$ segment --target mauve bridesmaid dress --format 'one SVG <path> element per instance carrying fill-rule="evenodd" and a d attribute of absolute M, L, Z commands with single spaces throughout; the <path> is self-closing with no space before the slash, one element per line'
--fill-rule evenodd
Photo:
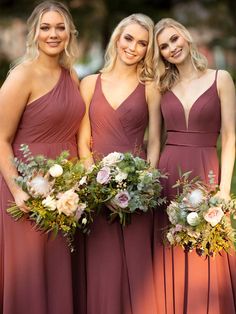
<path fill-rule="evenodd" d="M 156 211 L 155 224 L 154 253 L 155 276 L 158 310 L 159 314 L 236 314 L 236 264 L 235 253 L 231 256 L 224 253 L 220 257 L 203 259 L 194 252 L 186 253 L 180 248 L 171 249 L 162 245 L 163 231 L 168 224 L 168 219 L 164 210 Z M 159 162 L 159 168 L 169 173 L 169 179 L 163 181 L 164 189 L 163 193 L 170 201 L 177 192 L 171 187 L 179 177 L 179 167 L 183 172 L 192 171 L 191 177 L 200 176 L 204 181 L 209 183 L 209 170 L 214 172 L 216 185 L 219 181 L 219 163 L 216 148 L 217 141 L 221 126 L 221 107 L 217 89 L 217 70 L 216 72 L 214 82 L 194 102 L 189 113 L 188 121 L 186 121 L 183 105 L 173 92 L 169 91 L 164 94 L 161 101 L 161 108 L 167 132 L 167 141 Z"/>
<path fill-rule="evenodd" d="M 87 314 L 157 314 L 154 286 L 152 257 L 153 217 L 152 213 L 137 215 L 133 215 L 131 224 L 123 228 L 118 221 L 111 223 L 107 221 L 105 212 L 96 217 L 91 228 L 91 233 L 87 236 L 86 247 L 87 296 Z M 94 95 L 90 107 L 90 115 L 92 131 L 93 145 L 93 151 L 96 159 L 115 151 L 120 152 L 131 152 L 145 158 L 145 153 L 143 147 L 143 143 L 144 133 L 148 123 L 148 109 L 145 97 L 145 86 L 139 83 L 133 92 L 121 103 L 117 109 L 113 109 L 103 94 L 101 76 L 99 75 L 97 80 Z"/>
<path fill-rule="evenodd" d="M 0 192 L 1 196 L 0 205 L 0 293 L 0 312 L 4 314 L 73 314 L 71 262 L 71 255 L 64 237 L 59 234 L 55 239 L 49 234 L 44 234 L 34 230 L 30 221 L 24 220 L 15 222 L 11 216 L 5 212 L 13 198 L 2 176 L 0 176 Z M 28 144 L 33 154 L 43 154 L 47 157 L 54 158 L 64 150 L 69 150 L 71 158 L 77 156 L 77 145 L 76 136 L 80 123 L 85 111 L 85 107 L 76 84 L 66 69 L 62 68 L 59 80 L 52 90 L 31 103 L 26 107 L 21 119 L 12 145 L 15 156 L 22 157 L 19 148 L 22 143 Z"/>

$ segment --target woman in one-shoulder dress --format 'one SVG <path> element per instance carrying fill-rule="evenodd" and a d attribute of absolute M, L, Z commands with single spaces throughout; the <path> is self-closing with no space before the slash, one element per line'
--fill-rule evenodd
<path fill-rule="evenodd" d="M 171 19 L 162 19 L 155 27 L 155 41 L 156 73 L 162 94 L 161 109 L 167 134 L 166 144 L 160 157 L 159 167 L 169 173 L 168 179 L 164 183 L 164 193 L 168 200 L 172 200 L 176 192 L 172 187 L 179 177 L 179 167 L 182 172 L 192 171 L 191 177 L 200 176 L 204 182 L 210 183 L 209 171 L 213 171 L 215 178 L 215 184 L 219 184 L 218 196 L 225 199 L 229 199 L 231 182 L 235 155 L 235 90 L 233 82 L 229 74 L 225 71 L 218 71 L 207 69 L 207 61 L 197 50 L 187 29 L 179 23 Z M 157 211 L 157 216 L 155 220 L 155 239 L 154 244 L 155 278 L 159 313 L 166 314 L 231 314 L 236 312 L 236 265 L 235 252 L 231 256 L 225 253 L 214 258 L 203 258 L 198 256 L 196 252 L 184 253 L 181 248 L 165 248 L 161 243 L 163 231 L 168 224 L 167 213 Z M 216 148 L 217 140 L 220 133 L 222 146 L 221 159 L 221 169 L 220 171 Z"/>
<path fill-rule="evenodd" d="M 17 171 L 12 163 L 13 155 L 21 159 L 20 144 L 24 143 L 28 145 L 33 154 L 43 154 L 47 157 L 54 158 L 64 150 L 69 150 L 71 158 L 77 156 L 77 135 L 81 120 L 85 111 L 85 106 L 78 90 L 78 84 L 75 74 L 71 74 L 71 70 L 77 48 L 76 33 L 69 11 L 63 4 L 55 2 L 43 2 L 36 7 L 28 20 L 29 32 L 27 42 L 27 51 L 23 60 L 10 73 L 0 91 L 0 168 L 1 172 L 0 183 L 0 312 L 4 314 L 20 314 L 24 313 L 37 314 L 73 314 L 71 262 L 71 256 L 64 237 L 59 235 L 55 238 L 35 230 L 29 220 L 23 220 L 16 222 L 6 213 L 6 209 L 13 200 L 23 211 L 28 212 L 24 202 L 30 197 L 15 184 L 14 179 L 17 175 Z"/>
<path fill-rule="evenodd" d="M 88 107 L 87 118 L 82 124 L 79 143 L 79 150 L 81 158 L 85 157 L 85 163 L 89 166 L 94 162 L 92 157 L 96 160 L 112 152 L 131 152 L 149 160 L 154 167 L 158 159 L 158 145 L 155 132 L 158 132 L 159 117 L 158 101 L 152 81 L 153 76 L 151 66 L 152 55 L 153 23 L 149 17 L 141 14 L 134 14 L 122 20 L 115 29 L 109 42 L 106 54 L 106 62 L 101 74 L 89 76 L 81 81 L 81 93 Z M 87 307 L 87 314 L 157 314 L 153 276 L 152 252 L 153 218 L 152 213 L 140 215 L 133 215 L 130 225 L 123 228 L 117 220 L 111 224 L 107 221 L 105 212 L 95 217 L 90 233 L 86 240 Z M 149 132 L 147 150 L 147 157 L 143 146 L 145 129 L 149 124 Z M 90 151 L 91 135 L 92 137 L 92 156 Z"/>

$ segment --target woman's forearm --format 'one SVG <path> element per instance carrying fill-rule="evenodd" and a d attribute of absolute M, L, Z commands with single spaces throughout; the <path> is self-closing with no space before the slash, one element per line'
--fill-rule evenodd
<path fill-rule="evenodd" d="M 82 144 L 84 145 L 79 145 L 79 150 L 78 148 L 79 154 L 79 156 L 81 160 L 84 164 L 86 168 L 88 168 L 92 165 L 94 164 L 93 155 L 90 149 L 90 145 L 88 144 Z"/>
<path fill-rule="evenodd" d="M 0 140 L 0 149 L 1 153 L 0 156 L 0 171 L 6 182 L 10 191 L 11 191 L 12 195 L 14 196 L 21 188 L 16 184 L 15 179 L 18 175 L 18 173 L 13 161 L 14 157 L 14 156 L 11 144 L 7 142 L 2 140 L 1 142 Z"/>
<path fill-rule="evenodd" d="M 220 189 L 221 191 L 226 193 L 230 193 L 231 184 L 235 159 L 235 136 L 232 136 L 226 139 L 222 138 L 222 142 L 221 161 L 221 172 Z"/>
<path fill-rule="evenodd" d="M 149 141 L 147 147 L 147 161 L 150 162 L 151 166 L 153 167 L 157 167 L 157 164 L 159 160 L 160 152 L 160 143 L 155 142 L 151 141 Z"/>

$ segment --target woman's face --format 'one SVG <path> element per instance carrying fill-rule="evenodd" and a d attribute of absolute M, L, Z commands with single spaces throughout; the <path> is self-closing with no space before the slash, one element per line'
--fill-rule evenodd
<path fill-rule="evenodd" d="M 170 63 L 177 65 L 180 64 L 185 61 L 188 56 L 190 51 L 188 42 L 184 39 L 184 38 L 175 28 L 171 27 L 166 27 L 157 37 L 157 43 L 161 54 L 164 59 Z"/>
<path fill-rule="evenodd" d="M 65 27 L 64 19 L 61 14 L 55 11 L 48 11 L 42 15 L 39 32 L 38 39 L 38 44 L 39 50 L 47 55 L 51 56 L 55 56 L 60 54 L 64 50 L 65 46 L 68 41 L 69 37 Z"/>
<path fill-rule="evenodd" d="M 136 23 L 132 23 L 124 28 L 117 42 L 117 50 L 118 58 L 123 62 L 128 65 L 132 65 L 136 64 L 144 58 L 146 53 L 149 40 L 149 35 L 147 30 L 143 27 Z"/>

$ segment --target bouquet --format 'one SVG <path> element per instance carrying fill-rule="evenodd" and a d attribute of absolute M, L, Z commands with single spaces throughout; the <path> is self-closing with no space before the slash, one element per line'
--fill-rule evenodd
<path fill-rule="evenodd" d="M 92 167 L 87 175 L 87 182 L 90 194 L 94 195 L 94 201 L 98 207 L 105 204 L 109 211 L 109 220 L 112 221 L 117 217 L 122 225 L 125 226 L 127 222 L 130 222 L 130 215 L 133 213 L 147 212 L 149 209 L 154 208 L 163 203 L 165 199 L 160 197 L 162 188 L 159 180 L 166 177 L 165 175 L 160 173 L 159 169 L 150 168 L 150 164 L 144 160 L 138 157 L 134 157 L 131 153 L 126 153 L 112 152 Z"/>
<path fill-rule="evenodd" d="M 197 254 L 200 256 L 214 256 L 222 250 L 229 252 L 233 247 L 234 235 L 230 220 L 230 215 L 231 211 L 236 209 L 236 203 L 233 199 L 228 202 L 223 201 L 215 196 L 216 191 L 202 182 L 197 178 L 188 181 L 189 172 L 182 175 L 174 187 L 182 190 L 182 192 L 177 194 L 176 198 L 171 202 L 167 208 L 167 212 L 171 225 L 167 232 L 167 239 L 172 246 L 181 246 L 186 253 L 195 249 Z"/>
<path fill-rule="evenodd" d="M 76 228 L 81 228 L 85 233 L 87 230 L 87 225 L 90 219 L 90 208 L 86 201 L 86 196 L 80 188 L 80 180 L 84 177 L 85 170 L 82 164 L 76 159 L 72 160 L 68 160 L 69 153 L 65 151 L 60 154 L 55 160 L 47 159 L 42 155 L 32 156 L 32 155 L 27 145 L 22 144 L 20 149 L 23 153 L 23 161 L 15 158 L 14 162 L 20 174 L 16 179 L 17 184 L 30 196 L 26 203 L 29 210 L 28 214 L 24 212 L 15 204 L 6 210 L 17 220 L 24 216 L 35 222 L 36 229 L 45 232 L 52 232 L 56 235 L 60 230 L 66 238 L 71 251 L 73 251 L 73 238 Z"/>

